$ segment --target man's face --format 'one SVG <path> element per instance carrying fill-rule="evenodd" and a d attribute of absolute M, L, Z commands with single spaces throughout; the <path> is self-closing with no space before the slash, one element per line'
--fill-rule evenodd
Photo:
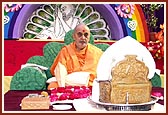
<path fill-rule="evenodd" d="M 74 34 L 73 35 L 74 41 L 75 39 L 76 46 L 78 50 L 81 50 L 86 47 L 90 39 L 90 32 L 89 28 L 88 28 L 85 26 L 79 26 L 76 30 Z"/>
<path fill-rule="evenodd" d="M 73 13 L 74 13 L 73 10 L 74 9 L 73 5 L 69 4 L 62 4 L 60 9 L 61 9 L 62 14 L 64 21 L 68 21 L 69 18 L 72 17 Z"/>

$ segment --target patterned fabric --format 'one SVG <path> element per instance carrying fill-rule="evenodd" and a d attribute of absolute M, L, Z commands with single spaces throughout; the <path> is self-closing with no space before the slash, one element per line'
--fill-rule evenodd
<path fill-rule="evenodd" d="M 46 80 L 47 80 L 46 76 L 44 72 L 38 68 L 32 67 L 26 67 L 22 69 L 17 72 L 16 73 L 13 77 L 11 81 L 10 90 L 45 90 L 46 88 Z"/>

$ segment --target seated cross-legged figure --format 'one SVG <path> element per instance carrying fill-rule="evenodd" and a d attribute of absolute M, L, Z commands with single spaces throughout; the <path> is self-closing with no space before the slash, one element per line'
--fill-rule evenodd
<path fill-rule="evenodd" d="M 74 42 L 70 43 L 70 44 L 63 47 L 55 59 L 50 69 L 51 74 L 55 77 L 56 77 L 56 81 L 54 82 L 49 83 L 48 88 L 49 90 L 53 88 L 62 87 L 66 86 L 67 82 L 66 80 L 66 76 L 75 72 L 87 72 L 89 73 L 88 82 L 86 86 L 92 86 L 93 81 L 96 77 L 96 70 L 98 62 L 103 52 L 102 50 L 93 45 L 89 43 L 90 37 L 90 30 L 85 24 L 81 23 L 75 27 L 72 37 L 73 35 Z M 80 79 L 80 74 L 76 79 L 77 81 L 79 77 Z M 73 83 L 69 83 L 69 84 L 73 84 Z M 78 84 L 76 84 L 74 83 L 76 85 Z"/>

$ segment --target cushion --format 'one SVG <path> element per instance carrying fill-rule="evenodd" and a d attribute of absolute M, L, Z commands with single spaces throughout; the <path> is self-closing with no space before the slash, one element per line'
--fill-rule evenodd
<path fill-rule="evenodd" d="M 67 75 L 65 79 L 66 86 L 67 85 L 76 86 L 88 86 L 88 85 L 90 74 L 89 72 L 74 72 L 72 73 Z"/>
<path fill-rule="evenodd" d="M 65 83 L 66 85 L 75 86 L 87 86 L 89 81 L 90 73 L 88 72 L 74 72 L 65 76 Z M 56 77 L 53 77 L 51 78 L 46 81 L 47 83 L 56 82 L 57 81 Z"/>

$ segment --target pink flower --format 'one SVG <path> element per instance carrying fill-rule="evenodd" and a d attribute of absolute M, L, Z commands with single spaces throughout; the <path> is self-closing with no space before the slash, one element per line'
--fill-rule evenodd
<path fill-rule="evenodd" d="M 73 93 L 79 93 L 80 91 L 80 89 L 74 89 Z"/>
<path fill-rule="evenodd" d="M 65 91 L 65 87 L 58 87 L 57 90 L 57 92 L 62 93 L 66 92 Z"/>
<path fill-rule="evenodd" d="M 58 100 L 58 96 L 56 95 L 50 95 L 50 101 L 53 102 Z"/>
<path fill-rule="evenodd" d="M 75 98 L 75 95 L 73 93 L 69 95 L 69 99 L 72 100 L 76 99 Z"/>
<path fill-rule="evenodd" d="M 18 11 L 22 6 L 22 4 L 6 4 L 5 3 L 4 8 L 6 12 L 11 12 Z"/>
<path fill-rule="evenodd" d="M 90 96 L 90 95 L 86 93 L 87 94 L 83 94 L 79 97 L 81 98 L 85 98 L 89 96 Z"/>
<path fill-rule="evenodd" d="M 56 89 L 51 90 L 50 100 L 53 102 L 54 101 L 61 100 L 59 101 L 64 100 L 70 99 L 71 100 L 82 98 L 85 98 L 89 96 L 91 93 L 91 87 L 89 87 L 89 88 L 85 86 L 80 86 L 82 87 L 78 86 L 68 86 L 64 87 L 59 87 Z"/>
<path fill-rule="evenodd" d="M 55 88 L 51 90 L 51 93 L 57 93 L 57 89 Z"/>
<path fill-rule="evenodd" d="M 72 89 L 74 87 L 70 86 L 65 86 L 66 89 Z"/>
<path fill-rule="evenodd" d="M 81 86 L 82 89 L 86 89 L 88 87 L 85 86 Z"/>
<path fill-rule="evenodd" d="M 70 89 L 65 89 L 65 93 L 72 93 L 74 92 Z"/>
<path fill-rule="evenodd" d="M 80 89 L 80 86 L 74 86 L 74 89 Z"/>
<path fill-rule="evenodd" d="M 62 93 L 64 94 L 60 95 L 59 100 L 67 100 L 68 98 L 68 94 L 66 93 Z"/>
<path fill-rule="evenodd" d="M 132 18 L 132 16 L 134 13 L 134 11 L 135 9 L 133 4 L 121 4 L 117 7 L 115 7 L 115 11 L 116 9 L 118 14 L 119 15 L 122 17 L 127 18 Z"/>
<path fill-rule="evenodd" d="M 77 93 L 73 93 L 74 99 L 79 99 L 80 97 L 81 96 Z"/>
<path fill-rule="evenodd" d="M 162 93 L 158 92 L 152 92 L 152 95 L 157 97 L 161 97 L 162 95 Z"/>

